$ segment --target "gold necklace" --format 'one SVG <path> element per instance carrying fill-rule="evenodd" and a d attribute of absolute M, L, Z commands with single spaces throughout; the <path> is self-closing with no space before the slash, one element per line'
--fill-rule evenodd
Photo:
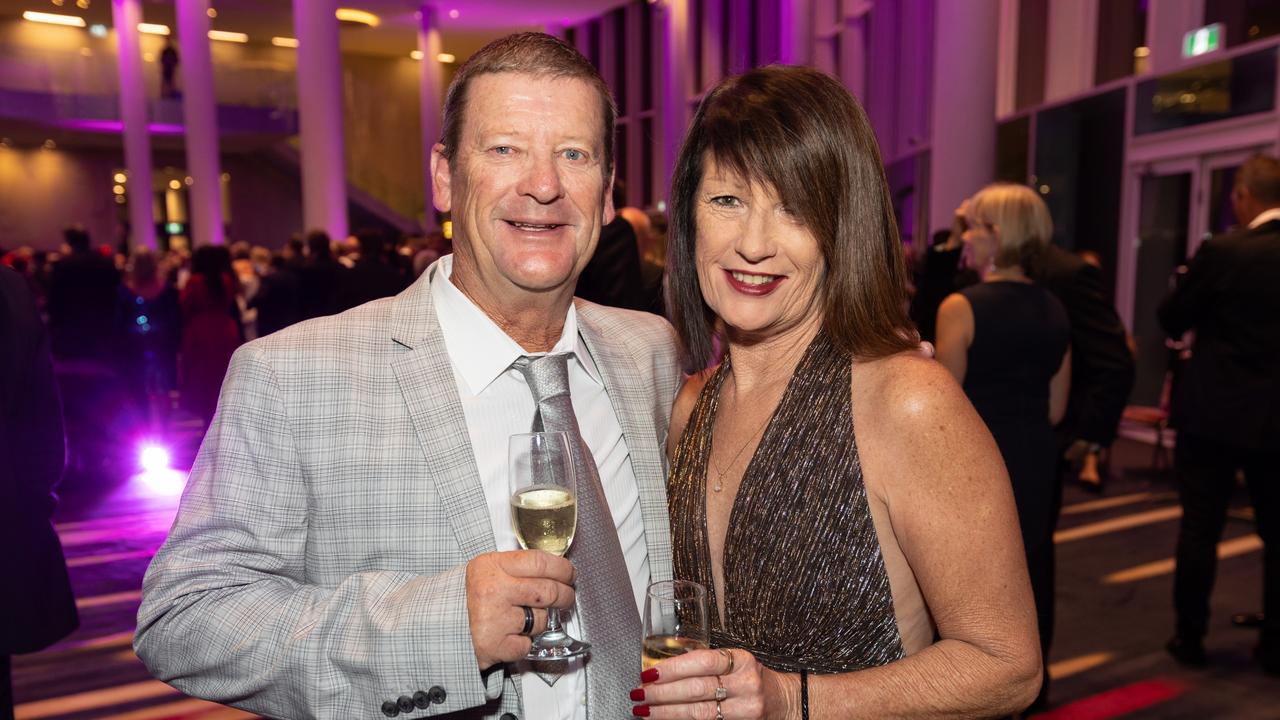
<path fill-rule="evenodd" d="M 742 454 L 756 436 L 759 435 L 768 424 L 772 418 L 772 412 L 765 419 L 763 423 L 753 432 L 735 454 L 725 470 L 718 467 L 712 468 L 717 472 L 717 477 L 713 486 L 714 492 L 719 493 L 723 491 L 723 480 L 728 471 L 732 469 Z M 714 466 L 715 464 L 714 459 L 710 458 L 711 453 L 709 453 L 709 458 Z"/>

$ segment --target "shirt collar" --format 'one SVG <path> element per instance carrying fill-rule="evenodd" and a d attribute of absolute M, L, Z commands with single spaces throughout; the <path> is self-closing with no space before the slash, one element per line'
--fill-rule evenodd
<path fill-rule="evenodd" d="M 563 353 L 571 353 L 590 379 L 597 384 L 603 384 L 597 368 L 579 334 L 575 307 L 570 304 L 561 336 L 549 353 L 528 353 L 451 282 L 453 255 L 448 255 L 438 259 L 436 271 L 430 281 L 432 297 L 448 354 L 455 370 L 462 378 L 473 395 L 480 395 L 495 380 L 510 368 L 513 362 L 521 356 Z"/>
<path fill-rule="evenodd" d="M 1276 220 L 1280 220 L 1280 207 L 1275 207 L 1263 211 L 1249 223 L 1249 228 L 1252 229 L 1258 227 L 1263 224 Z"/>

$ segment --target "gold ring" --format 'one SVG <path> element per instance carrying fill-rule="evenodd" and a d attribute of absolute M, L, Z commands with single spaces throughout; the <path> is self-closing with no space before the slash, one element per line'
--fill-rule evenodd
<path fill-rule="evenodd" d="M 719 678 L 717 678 L 718 682 L 718 687 L 715 689 L 714 698 L 718 703 L 728 698 L 728 690 L 720 683 Z"/>
<path fill-rule="evenodd" d="M 721 648 L 717 650 L 728 659 L 728 669 L 722 674 L 732 674 L 735 664 L 734 656 L 730 650 Z"/>
<path fill-rule="evenodd" d="M 716 700 L 716 720 L 724 720 L 724 717 L 722 711 L 720 700 Z"/>

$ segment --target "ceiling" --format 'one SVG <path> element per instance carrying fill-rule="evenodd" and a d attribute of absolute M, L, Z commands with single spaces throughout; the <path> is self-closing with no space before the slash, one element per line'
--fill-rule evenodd
<path fill-rule="evenodd" d="M 455 54 L 461 61 L 491 39 L 513 31 L 542 29 L 548 24 L 573 24 L 624 4 L 628 0 L 441 0 L 435 3 L 416 0 L 337 0 L 337 5 L 375 13 L 382 20 L 378 28 L 344 25 L 340 32 L 342 49 L 347 52 L 384 55 L 404 55 L 417 47 L 418 10 L 425 5 L 435 7 L 441 30 L 443 50 Z M 211 22 L 211 28 L 249 34 L 251 42 L 268 43 L 272 36 L 293 36 L 292 0 L 209 0 L 218 15 Z M 89 23 L 111 24 L 111 0 L 90 0 L 88 9 L 76 8 L 76 0 L 63 0 L 60 8 L 52 0 L 0 0 L 0 15 L 18 15 L 27 10 L 80 15 Z M 174 0 L 142 0 L 143 21 L 174 25 Z"/>

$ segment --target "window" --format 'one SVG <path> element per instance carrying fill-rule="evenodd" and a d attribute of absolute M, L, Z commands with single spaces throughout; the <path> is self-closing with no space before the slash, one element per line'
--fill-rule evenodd
<path fill-rule="evenodd" d="M 1136 88 L 1134 130 L 1138 135 L 1207 123 L 1272 110 L 1275 102 L 1277 48 L 1272 47 L 1261 51 L 1224 60 L 1208 63 L 1139 83 Z"/>
<path fill-rule="evenodd" d="M 1016 81 L 1015 108 L 1020 109 L 1036 106 L 1043 102 L 1045 94 L 1046 57 L 1047 39 L 1048 0 L 1021 0 L 1019 5 L 1017 45 L 1018 61 Z"/>
<path fill-rule="evenodd" d="M 1204 24 L 1223 23 L 1225 30 L 1226 47 L 1232 47 L 1280 34 L 1280 3 L 1275 0 L 1205 0 Z"/>

